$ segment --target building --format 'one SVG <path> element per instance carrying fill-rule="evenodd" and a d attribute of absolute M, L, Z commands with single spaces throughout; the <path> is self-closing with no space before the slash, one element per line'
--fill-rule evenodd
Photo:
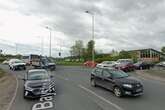
<path fill-rule="evenodd" d="M 165 60 L 165 54 L 162 53 L 162 52 L 155 50 L 151 48 L 147 49 L 143 49 L 135 50 L 128 51 L 133 53 L 134 53 L 134 54 L 137 58 L 137 60 L 145 61 L 150 62 L 157 62 L 161 60 Z"/>

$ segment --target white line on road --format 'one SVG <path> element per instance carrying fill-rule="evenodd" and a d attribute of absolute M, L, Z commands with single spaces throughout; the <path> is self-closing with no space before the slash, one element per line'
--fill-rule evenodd
<path fill-rule="evenodd" d="M 12 99 L 9 104 L 7 110 L 10 110 L 13 103 L 16 97 L 18 89 L 18 80 L 16 76 L 17 75 L 13 75 L 15 78 L 16 82 L 16 86 L 15 90 L 14 95 L 12 98 Z"/>
<path fill-rule="evenodd" d="M 87 88 L 81 85 L 79 85 L 77 86 L 88 92 L 94 95 L 103 101 L 113 106 L 114 107 L 119 110 L 124 110 L 122 108 L 108 100 L 99 95 Z"/>

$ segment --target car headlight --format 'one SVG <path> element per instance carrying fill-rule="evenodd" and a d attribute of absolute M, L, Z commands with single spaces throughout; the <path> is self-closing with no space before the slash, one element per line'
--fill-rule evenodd
<path fill-rule="evenodd" d="M 25 87 L 25 90 L 29 91 L 33 91 L 33 89 L 29 87 Z"/>
<path fill-rule="evenodd" d="M 130 84 L 123 84 L 124 87 L 130 88 L 134 87 Z"/>

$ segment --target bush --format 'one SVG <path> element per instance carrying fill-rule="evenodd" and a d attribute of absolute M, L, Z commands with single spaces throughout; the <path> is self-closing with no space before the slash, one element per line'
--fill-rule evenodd
<path fill-rule="evenodd" d="M 98 58 L 95 60 L 97 63 L 100 63 L 104 61 L 115 61 L 119 59 L 119 56 L 113 56 L 115 57 L 110 57 Z"/>
<path fill-rule="evenodd" d="M 0 78 L 4 76 L 5 74 L 5 73 L 0 67 Z"/>
<path fill-rule="evenodd" d="M 0 57 L 0 63 L 1 63 L 5 60 L 7 59 L 3 57 Z"/>

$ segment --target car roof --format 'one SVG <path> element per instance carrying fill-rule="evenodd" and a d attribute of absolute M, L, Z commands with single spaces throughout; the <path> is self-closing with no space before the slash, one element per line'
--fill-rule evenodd
<path fill-rule="evenodd" d="M 95 68 L 103 69 L 116 70 L 118 70 L 113 67 L 97 67 Z"/>
<path fill-rule="evenodd" d="M 27 71 L 29 72 L 27 73 L 34 72 L 40 72 L 38 71 L 48 72 L 44 69 L 32 69 Z"/>

